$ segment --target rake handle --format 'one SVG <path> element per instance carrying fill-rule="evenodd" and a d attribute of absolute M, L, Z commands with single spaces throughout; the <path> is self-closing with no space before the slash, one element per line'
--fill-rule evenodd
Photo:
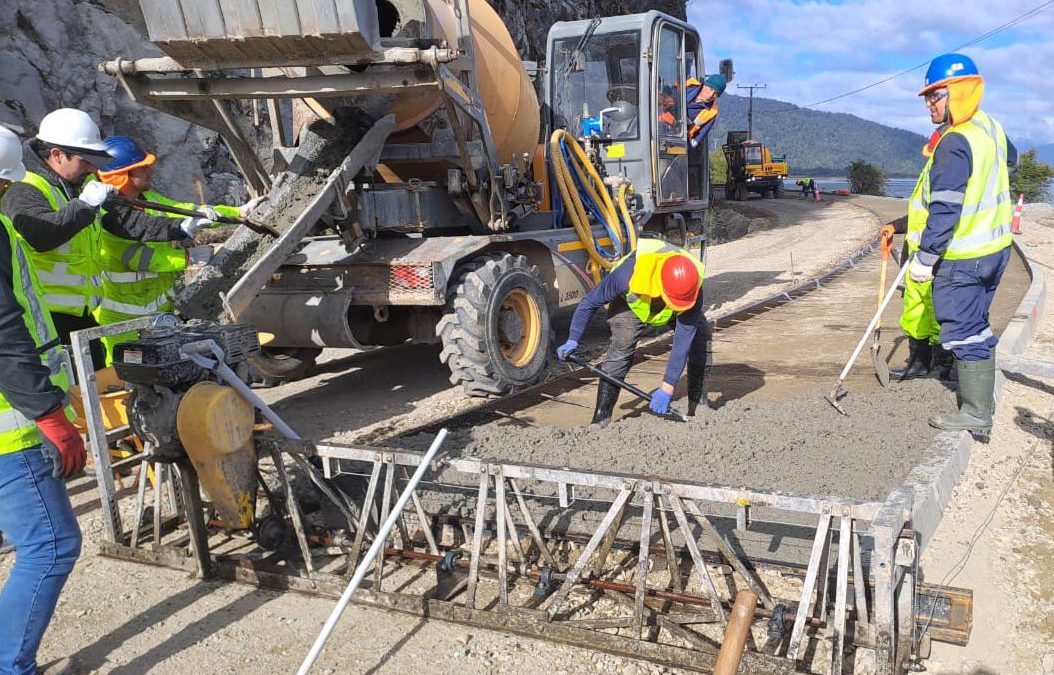
<path fill-rule="evenodd" d="M 910 257 L 901 268 L 894 282 L 890 287 L 883 298 L 875 314 L 872 318 L 847 362 L 841 372 L 838 379 L 839 384 L 844 381 L 849 371 L 865 345 L 868 338 L 878 323 L 882 314 L 891 300 L 898 286 L 905 276 L 909 267 Z"/>

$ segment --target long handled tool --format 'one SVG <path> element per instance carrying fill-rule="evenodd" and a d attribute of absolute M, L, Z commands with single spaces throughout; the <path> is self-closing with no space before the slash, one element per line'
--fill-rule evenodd
<path fill-rule="evenodd" d="M 878 294 L 878 302 L 880 306 L 885 292 L 888 263 L 892 256 L 893 240 L 895 231 L 893 225 L 886 225 L 880 229 L 881 249 L 881 267 Z M 888 386 L 890 377 L 888 364 L 881 354 L 881 318 L 875 328 L 871 350 L 871 355 L 876 375 L 883 388 Z"/>
<path fill-rule="evenodd" d="M 568 354 L 567 360 L 588 370 L 607 382 L 619 387 L 650 403 L 651 401 L 651 396 L 642 390 L 605 372 L 599 368 L 578 357 L 573 354 Z M 674 419 L 681 422 L 687 422 L 687 418 L 677 410 L 670 408 L 667 414 Z"/>
<path fill-rule="evenodd" d="M 165 204 L 150 201 L 111 196 L 107 201 L 121 203 L 144 209 L 154 210 L 177 215 L 209 219 L 208 214 L 200 211 L 185 209 Z M 244 225 L 255 232 L 277 238 L 282 234 L 272 226 L 247 218 L 220 216 L 210 220 L 220 223 Z"/>
<path fill-rule="evenodd" d="M 910 257 L 902 266 L 895 280 L 886 293 L 875 314 L 872 318 L 840 374 L 835 386 L 826 398 L 842 415 L 849 415 L 839 404 L 839 400 L 849 392 L 844 386 L 844 381 L 849 371 L 865 345 L 868 338 L 878 323 L 882 314 L 896 292 L 898 286 L 908 272 Z"/>

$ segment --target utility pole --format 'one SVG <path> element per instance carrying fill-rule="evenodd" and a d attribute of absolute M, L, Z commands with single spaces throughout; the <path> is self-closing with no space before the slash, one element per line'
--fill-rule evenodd
<path fill-rule="evenodd" d="M 737 85 L 737 89 L 749 89 L 750 91 L 749 97 L 748 118 L 748 138 L 753 139 L 752 115 L 753 107 L 754 89 L 763 89 L 767 87 L 767 84 L 757 85 L 759 84 L 749 85 L 750 86 Z"/>

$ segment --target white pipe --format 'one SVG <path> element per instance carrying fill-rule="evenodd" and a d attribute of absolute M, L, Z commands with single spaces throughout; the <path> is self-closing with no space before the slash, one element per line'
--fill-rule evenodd
<path fill-rule="evenodd" d="M 368 569 L 383 545 L 420 480 L 422 479 L 436 453 L 446 438 L 448 431 L 443 427 L 439 432 L 421 461 L 374 540 L 364 558 L 357 567 L 353 577 L 323 627 L 321 632 L 298 670 L 296 675 L 306 675 L 317 660 L 343 612 L 346 608 L 365 576 Z"/>

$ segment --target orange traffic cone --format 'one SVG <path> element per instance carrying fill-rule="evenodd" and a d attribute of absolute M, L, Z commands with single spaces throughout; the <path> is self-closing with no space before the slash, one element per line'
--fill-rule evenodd
<path fill-rule="evenodd" d="M 1023 194 L 1019 194 L 1019 198 L 1016 205 L 1012 219 L 1011 226 L 1011 230 L 1013 234 L 1021 234 L 1020 222 L 1023 205 Z"/>

